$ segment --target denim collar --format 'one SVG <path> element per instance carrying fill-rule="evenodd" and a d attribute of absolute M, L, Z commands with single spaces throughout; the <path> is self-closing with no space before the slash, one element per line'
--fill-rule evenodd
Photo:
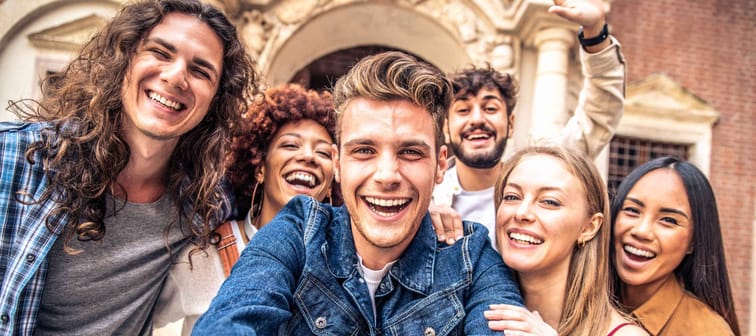
<path fill-rule="evenodd" d="M 390 270 L 389 274 L 403 286 L 418 293 L 428 295 L 433 281 L 434 268 L 437 242 L 435 233 L 432 227 L 430 215 L 426 213 L 415 237 L 399 259 Z M 326 241 L 321 248 L 327 262 L 329 270 L 335 277 L 345 279 L 358 273 L 359 262 L 354 244 L 350 222 L 350 218 L 345 207 L 341 206 L 336 210 L 327 234 Z"/>

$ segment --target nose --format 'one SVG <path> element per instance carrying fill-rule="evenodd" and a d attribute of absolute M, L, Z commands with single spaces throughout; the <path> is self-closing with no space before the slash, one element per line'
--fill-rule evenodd
<path fill-rule="evenodd" d="M 484 114 L 480 106 L 476 104 L 472 106 L 469 120 L 471 124 L 476 124 L 474 125 L 483 124 L 485 121 Z"/>
<path fill-rule="evenodd" d="M 649 216 L 644 216 L 632 226 L 630 233 L 636 238 L 640 240 L 650 240 L 652 236 L 653 232 L 653 219 Z"/>
<path fill-rule="evenodd" d="M 534 222 L 534 215 L 532 211 L 530 202 L 526 199 L 522 201 L 517 206 L 515 210 L 515 220 L 519 222 Z"/>
<path fill-rule="evenodd" d="M 297 159 L 304 162 L 314 164 L 316 163 L 315 156 L 315 152 L 314 148 L 310 148 L 309 146 L 302 146 L 299 151 L 298 154 Z"/>
<path fill-rule="evenodd" d="M 176 60 L 168 64 L 163 67 L 161 74 L 161 80 L 168 84 L 169 86 L 174 87 L 182 91 L 187 89 L 188 87 L 187 75 L 185 62 L 180 60 Z"/>
<path fill-rule="evenodd" d="M 373 177 L 376 182 L 384 186 L 384 188 L 390 188 L 398 186 L 401 180 L 401 176 L 399 172 L 398 158 L 394 155 L 390 154 L 383 154 L 378 159 Z"/>

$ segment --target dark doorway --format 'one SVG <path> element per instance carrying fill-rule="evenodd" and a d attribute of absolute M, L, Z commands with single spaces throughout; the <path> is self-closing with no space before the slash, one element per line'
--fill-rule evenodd
<path fill-rule="evenodd" d="M 328 54 L 314 61 L 296 73 L 290 81 L 292 83 L 297 83 L 305 87 L 319 91 L 326 90 L 331 91 L 337 80 L 349 70 L 351 66 L 364 57 L 382 52 L 395 50 L 404 52 L 412 55 L 418 59 L 424 61 L 425 60 L 413 54 L 403 50 L 379 45 L 365 45 L 339 50 Z"/>

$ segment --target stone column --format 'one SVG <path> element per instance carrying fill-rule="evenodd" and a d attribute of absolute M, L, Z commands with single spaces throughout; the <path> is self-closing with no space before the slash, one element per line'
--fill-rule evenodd
<path fill-rule="evenodd" d="M 532 112 L 531 117 L 531 138 L 529 142 L 537 141 L 545 137 L 553 137 L 557 135 L 565 124 L 569 117 L 566 105 L 568 82 L 567 78 L 570 49 L 576 41 L 576 35 L 566 28 L 547 28 L 536 33 L 534 37 L 534 44 L 538 51 L 538 59 L 534 89 Z"/>

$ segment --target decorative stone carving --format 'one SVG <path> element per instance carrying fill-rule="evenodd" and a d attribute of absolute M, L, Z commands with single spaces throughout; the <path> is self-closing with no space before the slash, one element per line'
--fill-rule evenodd
<path fill-rule="evenodd" d="M 248 53 L 254 58 L 258 58 L 260 55 L 267 41 L 267 34 L 265 24 L 262 13 L 256 10 L 243 12 L 240 32 L 241 36 L 246 46 Z"/>
<path fill-rule="evenodd" d="M 64 23 L 60 25 L 29 34 L 28 37 L 32 45 L 39 48 L 44 48 L 60 50 L 76 51 L 107 23 L 107 19 L 93 14 L 88 16 Z"/>
<path fill-rule="evenodd" d="M 274 9 L 274 13 L 283 24 L 296 24 L 311 16 L 314 10 L 320 5 L 319 0 L 282 0 Z"/>

